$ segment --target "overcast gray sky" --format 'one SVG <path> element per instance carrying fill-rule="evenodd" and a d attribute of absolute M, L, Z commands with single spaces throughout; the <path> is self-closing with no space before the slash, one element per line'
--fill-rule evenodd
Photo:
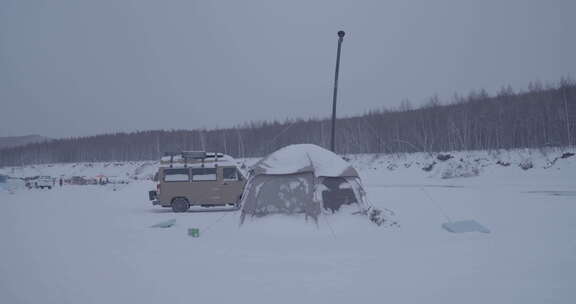
<path fill-rule="evenodd" d="M 480 88 L 495 92 L 502 84 L 524 89 L 531 80 L 556 81 L 562 76 L 575 76 L 576 70 L 576 1 L 570 0 L 403 0 L 373 1 L 251 0 L 205 1 L 182 0 L 72 0 L 66 1 L 0 0 L 0 136 L 38 134 L 53 137 L 91 135 L 106 132 L 180 128 L 225 127 L 252 120 L 318 117 L 327 117 L 330 111 L 335 54 L 337 42 L 336 32 L 341 29 L 347 32 L 343 46 L 339 100 L 339 115 L 357 114 L 374 108 L 397 106 L 405 97 L 417 105 L 434 94 L 445 96 Z"/>

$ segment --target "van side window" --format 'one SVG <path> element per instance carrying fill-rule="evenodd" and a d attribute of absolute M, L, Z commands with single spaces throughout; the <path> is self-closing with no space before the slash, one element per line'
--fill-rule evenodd
<path fill-rule="evenodd" d="M 215 181 L 217 180 L 216 169 L 217 168 L 193 168 L 192 171 L 192 181 Z"/>
<path fill-rule="evenodd" d="M 223 170 L 223 180 L 226 181 L 236 181 L 238 180 L 237 169 L 234 167 L 224 167 Z"/>
<path fill-rule="evenodd" d="M 167 182 L 188 181 L 189 181 L 189 173 L 188 169 L 165 169 L 164 172 L 164 181 Z"/>

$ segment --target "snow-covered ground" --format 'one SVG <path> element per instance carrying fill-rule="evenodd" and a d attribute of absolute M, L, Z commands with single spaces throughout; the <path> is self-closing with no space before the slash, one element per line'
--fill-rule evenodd
<path fill-rule="evenodd" d="M 564 151 L 523 150 L 508 152 L 451 152 L 452 158 L 441 162 L 436 155 L 419 154 L 401 155 L 348 155 L 362 177 L 369 197 L 374 205 L 393 210 L 401 227 L 393 228 L 376 227 L 364 218 L 343 213 L 321 218 L 318 226 L 298 218 L 277 216 L 251 221 L 240 227 L 237 212 L 193 212 L 178 214 L 150 205 L 146 192 L 155 185 L 143 179 L 154 173 L 154 163 L 50 165 L 0 169 L 0 173 L 20 177 L 35 175 L 108 175 L 138 177 L 137 181 L 115 191 L 108 186 L 63 186 L 52 190 L 18 189 L 13 194 L 0 190 L 0 303 L 221 303 L 225 302 L 280 303 L 572 303 L 576 300 L 576 156 L 559 158 Z M 476 220 L 492 232 L 451 234 L 440 227 L 445 221 Z M 155 223 L 176 218 L 176 225 L 170 228 L 149 228 Z M 200 238 L 194 238 L 187 235 L 188 228 L 200 228 Z"/>

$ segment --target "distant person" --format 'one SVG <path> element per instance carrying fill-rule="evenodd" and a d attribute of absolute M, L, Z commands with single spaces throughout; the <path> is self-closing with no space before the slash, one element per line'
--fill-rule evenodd
<path fill-rule="evenodd" d="M 63 185 L 63 179 L 61 178 L 60 177 L 59 182 L 60 187 L 64 186 Z"/>

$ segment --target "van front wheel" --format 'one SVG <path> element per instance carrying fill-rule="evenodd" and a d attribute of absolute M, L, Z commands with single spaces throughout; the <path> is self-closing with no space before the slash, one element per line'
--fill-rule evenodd
<path fill-rule="evenodd" d="M 186 212 L 190 207 L 190 205 L 187 199 L 182 197 L 177 197 L 179 198 L 174 198 L 172 201 L 172 210 L 175 212 Z"/>

